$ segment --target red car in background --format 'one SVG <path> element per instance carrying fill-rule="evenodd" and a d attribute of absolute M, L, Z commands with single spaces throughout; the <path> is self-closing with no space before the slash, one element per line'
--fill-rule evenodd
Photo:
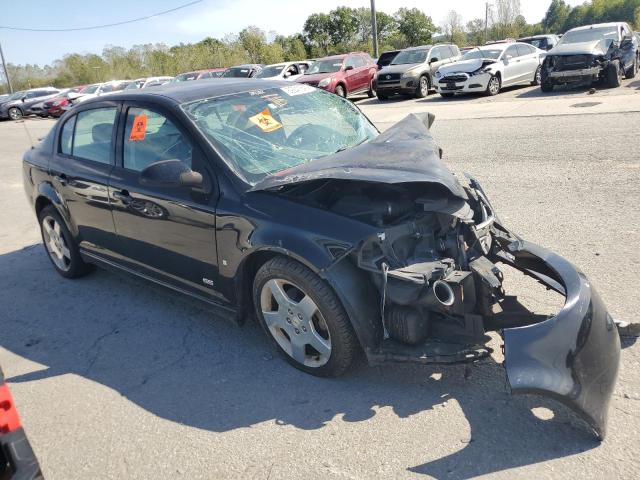
<path fill-rule="evenodd" d="M 62 107 L 67 107 L 70 105 L 70 101 L 68 97 L 68 93 L 81 93 L 88 86 L 85 85 L 81 86 L 77 86 L 69 89 L 65 91 L 60 95 L 48 100 L 43 103 L 43 110 L 50 116 L 56 118 L 60 117 L 66 110 Z"/>
<path fill-rule="evenodd" d="M 296 82 L 306 84 L 320 88 L 344 97 L 365 93 L 371 98 L 375 95 L 373 86 L 373 82 L 378 66 L 366 52 L 353 52 L 351 53 L 325 57 L 317 60 Z"/>

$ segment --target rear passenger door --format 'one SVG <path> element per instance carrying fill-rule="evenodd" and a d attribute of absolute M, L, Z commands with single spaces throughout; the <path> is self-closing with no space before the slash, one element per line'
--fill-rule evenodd
<path fill-rule="evenodd" d="M 517 47 L 520 54 L 520 61 L 522 68 L 522 74 L 519 80 L 524 83 L 531 82 L 534 80 L 536 72 L 539 66 L 539 57 L 535 47 L 528 44 L 521 43 L 517 45 Z"/>
<path fill-rule="evenodd" d="M 519 77 L 523 76 L 518 50 L 516 45 L 511 45 L 506 50 L 503 56 L 504 70 L 504 77 L 502 83 L 503 86 L 508 86 L 518 82 Z"/>
<path fill-rule="evenodd" d="M 73 115 L 65 118 L 56 141 L 54 152 L 49 164 L 49 170 L 52 180 L 52 184 L 61 199 L 63 207 L 63 215 L 67 217 L 69 228 L 76 238 L 80 248 L 86 252 L 108 257 L 112 254 L 115 244 L 114 228 L 108 192 L 108 180 L 114 164 L 115 127 L 120 105 L 113 102 L 102 102 L 80 110 Z"/>
<path fill-rule="evenodd" d="M 215 235 L 215 203 L 217 199 L 217 188 L 212 170 L 200 149 L 175 116 L 157 106 L 125 102 L 118 132 L 116 152 L 117 161 L 110 179 L 110 191 L 115 228 L 118 239 L 117 251 L 123 264 L 132 270 L 171 286 L 207 297 L 216 296 L 215 289 L 218 274 Z M 205 189 L 198 190 L 187 187 L 162 187 L 143 185 L 140 181 L 140 172 L 153 163 L 176 158 L 203 175 Z"/>

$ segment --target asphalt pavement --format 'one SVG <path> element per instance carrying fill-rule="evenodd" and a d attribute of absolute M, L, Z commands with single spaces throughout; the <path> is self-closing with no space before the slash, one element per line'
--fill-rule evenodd
<path fill-rule="evenodd" d="M 22 190 L 21 153 L 54 124 L 50 119 L 0 123 L 0 359 L 27 431 L 47 479 L 212 479 L 235 478 L 249 479 L 500 478 L 637 478 L 640 464 L 636 451 L 640 438 L 640 349 L 626 340 L 619 378 L 611 405 L 608 438 L 599 444 L 572 412 L 552 400 L 534 396 L 509 396 L 496 337 L 494 358 L 470 367 L 365 366 L 362 362 L 341 379 L 317 379 L 291 368 L 274 353 L 256 325 L 238 328 L 228 319 L 216 317 L 206 306 L 140 280 L 100 271 L 75 282 L 59 278 L 45 257 L 35 218 Z M 640 160 L 638 136 L 640 121 L 640 82 L 636 78 L 617 90 L 565 91 L 543 96 L 537 88 L 513 88 L 494 98 L 478 97 L 443 100 L 434 94 L 426 99 L 392 100 L 361 99 L 356 104 L 383 129 L 413 111 L 433 111 L 437 116 L 432 132 L 444 151 L 444 160 L 458 174 L 468 171 L 480 180 L 503 221 L 516 232 L 565 256 L 591 278 L 614 318 L 638 322 L 640 251 Z M 552 312 L 560 304 L 544 290 L 508 272 L 510 290 L 535 309 Z"/>

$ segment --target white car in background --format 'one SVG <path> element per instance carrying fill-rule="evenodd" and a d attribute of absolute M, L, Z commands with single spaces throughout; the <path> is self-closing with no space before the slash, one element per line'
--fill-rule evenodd
<path fill-rule="evenodd" d="M 154 86 L 158 86 L 162 85 L 171 81 L 175 77 L 169 76 L 157 76 L 153 77 L 145 77 L 133 80 L 124 90 L 133 90 L 146 88 Z"/>
<path fill-rule="evenodd" d="M 130 80 L 115 80 L 107 82 L 92 85 L 81 92 L 77 93 L 69 93 L 68 97 L 74 105 L 96 97 L 117 92 L 123 90 L 134 82 Z"/>
<path fill-rule="evenodd" d="M 306 70 L 310 67 L 313 62 L 309 61 L 299 61 L 297 62 L 287 62 L 269 65 L 265 66 L 254 78 L 274 80 L 286 80 L 293 81 L 303 75 Z"/>
<path fill-rule="evenodd" d="M 547 53 L 527 43 L 517 42 L 486 45 L 475 48 L 467 52 L 460 61 L 454 63 L 441 66 L 435 74 L 435 89 L 444 97 L 452 97 L 456 94 L 477 92 L 495 96 L 504 87 L 522 84 L 539 85 L 540 81 L 541 63 Z"/>

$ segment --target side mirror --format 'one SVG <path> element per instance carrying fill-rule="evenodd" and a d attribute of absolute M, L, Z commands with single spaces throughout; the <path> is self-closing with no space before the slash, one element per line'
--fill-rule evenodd
<path fill-rule="evenodd" d="M 195 188 L 203 186 L 203 178 L 200 173 L 192 171 L 185 163 L 180 160 L 174 159 L 169 160 L 164 160 L 152 163 L 140 172 L 140 182 L 142 185 L 168 188 L 188 187 Z"/>
<path fill-rule="evenodd" d="M 354 69 L 354 66 L 353 65 L 349 65 L 344 68 L 345 71 L 349 71 Z"/>
<path fill-rule="evenodd" d="M 70 92 L 66 95 L 69 100 L 74 100 L 82 96 L 82 94 L 75 92 Z"/>
<path fill-rule="evenodd" d="M 22 96 L 24 97 L 21 97 L 21 101 L 24 102 L 25 102 L 26 98 L 26 96 Z"/>
<path fill-rule="evenodd" d="M 436 57 L 432 57 L 429 61 L 430 65 L 431 63 L 435 63 L 439 61 L 440 60 Z"/>
<path fill-rule="evenodd" d="M 292 74 L 292 72 L 290 71 L 286 71 L 284 74 L 284 78 L 287 78 L 291 76 Z"/>

